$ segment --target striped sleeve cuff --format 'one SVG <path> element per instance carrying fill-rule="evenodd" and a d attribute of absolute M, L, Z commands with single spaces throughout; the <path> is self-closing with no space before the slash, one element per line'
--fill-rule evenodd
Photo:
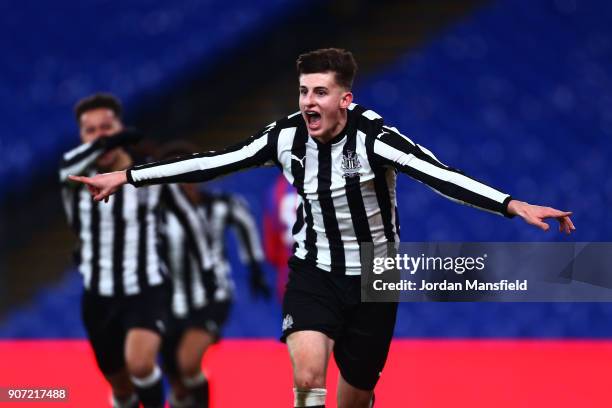
<path fill-rule="evenodd" d="M 508 206 L 511 200 L 512 202 L 513 198 L 513 197 L 509 195 L 504 201 L 502 204 L 502 213 L 505 217 L 510 218 L 514 218 L 515 216 L 514 214 L 510 214 L 508 211 Z"/>
<path fill-rule="evenodd" d="M 140 186 L 141 184 L 134 181 L 132 174 L 133 167 L 128 169 L 127 168 L 126 174 L 127 178 L 127 182 L 132 185 L 136 187 Z"/>

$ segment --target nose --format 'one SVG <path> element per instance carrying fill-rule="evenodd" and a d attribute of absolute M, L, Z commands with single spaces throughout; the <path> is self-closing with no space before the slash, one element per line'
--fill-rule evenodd
<path fill-rule="evenodd" d="M 309 92 L 304 95 L 303 96 L 303 102 L 305 106 L 311 106 L 314 104 L 313 100 L 313 96 L 312 92 Z"/>

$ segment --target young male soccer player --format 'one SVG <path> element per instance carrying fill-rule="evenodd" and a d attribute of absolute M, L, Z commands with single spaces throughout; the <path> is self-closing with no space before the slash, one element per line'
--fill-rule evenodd
<path fill-rule="evenodd" d="M 399 242 L 395 191 L 396 171 L 403 172 L 451 199 L 506 216 L 518 215 L 530 224 L 547 230 L 546 218 L 557 218 L 560 230 L 570 233 L 574 228 L 567 212 L 514 200 L 510 196 L 470 178 L 438 161 L 433 154 L 383 122 L 382 118 L 373 111 L 352 103 L 351 85 L 357 68 L 352 53 L 338 49 L 320 49 L 300 56 L 297 61 L 299 80 L 299 112 L 272 123 L 244 142 L 220 152 L 210 152 L 159 163 L 155 163 L 94 177 L 73 177 L 87 185 L 95 200 L 103 200 L 126 183 L 137 186 L 162 183 L 203 181 L 244 168 L 265 165 L 277 165 L 302 198 L 294 228 L 296 245 L 290 264 L 291 269 L 283 306 L 283 340 L 287 343 L 293 367 L 295 407 L 324 407 L 326 370 L 332 350 L 340 371 L 337 399 L 339 407 L 366 407 L 372 404 L 373 391 L 385 362 L 394 327 L 397 303 L 360 303 L 360 242 Z"/>
<path fill-rule="evenodd" d="M 157 212 L 162 202 L 186 220 L 189 209 L 176 200 L 172 191 L 179 188 L 153 186 L 142 189 L 126 186 L 121 187 L 106 206 L 94 201 L 84 187 L 67 179 L 70 174 L 93 175 L 100 171 L 123 171 L 133 165 L 136 158 L 129 149 L 139 138 L 136 133 L 124 130 L 121 118 L 121 104 L 117 98 L 108 94 L 96 94 L 80 100 L 75 109 L 82 144 L 64 154 L 60 169 L 60 178 L 65 209 L 69 221 L 79 239 L 77 254 L 79 270 L 83 276 L 84 290 L 82 301 L 83 321 L 99 367 L 112 388 L 114 407 L 137 407 L 140 401 L 144 407 L 163 407 L 164 401 L 160 369 L 156 364 L 156 358 L 167 322 L 169 291 L 164 265 L 158 253 Z M 188 222 L 184 228 L 191 228 Z"/>

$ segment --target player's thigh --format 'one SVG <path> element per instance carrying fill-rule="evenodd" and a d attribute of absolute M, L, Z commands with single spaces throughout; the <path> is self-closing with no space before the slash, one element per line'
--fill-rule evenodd
<path fill-rule="evenodd" d="M 177 352 L 178 366 L 182 375 L 195 375 L 200 369 L 203 356 L 208 347 L 214 343 L 215 338 L 212 334 L 201 328 L 190 327 L 184 332 L 179 344 Z"/>
<path fill-rule="evenodd" d="M 123 320 L 124 327 L 126 331 L 125 350 L 126 363 L 131 374 L 136 375 L 149 372 L 155 364 L 155 360 L 161 344 L 161 339 L 166 332 L 169 324 L 168 291 L 166 287 L 161 287 L 150 288 L 140 294 L 129 297 L 126 301 L 125 314 Z"/>
<path fill-rule="evenodd" d="M 121 319 L 121 309 L 122 305 L 120 300 L 91 295 L 84 293 L 82 299 L 82 317 L 89 341 L 94 353 L 97 364 L 101 371 L 107 377 L 120 372 L 125 368 L 124 353 L 124 347 L 125 333 Z"/>
<path fill-rule="evenodd" d="M 161 337 L 158 333 L 148 329 L 136 328 L 131 328 L 126 335 L 125 348 L 126 361 L 130 370 L 135 366 L 145 365 L 149 366 L 153 366 L 161 345 Z"/>
<path fill-rule="evenodd" d="M 373 390 L 381 374 L 386 361 L 394 329 L 397 310 L 397 303 L 362 303 L 353 310 L 347 321 L 347 326 L 342 336 L 337 339 L 334 348 L 334 356 L 341 374 L 346 382 L 356 388 L 363 390 Z"/>
<path fill-rule="evenodd" d="M 322 333 L 331 339 L 335 339 L 342 329 L 344 322 L 343 310 L 345 304 L 333 283 L 330 273 L 305 266 L 304 263 L 294 262 L 289 275 L 289 280 L 283 300 L 283 313 L 281 341 L 285 342 L 288 337 L 294 333 L 305 331 L 312 331 Z"/>
<path fill-rule="evenodd" d="M 329 357 L 333 348 L 334 341 L 322 332 L 305 330 L 291 333 L 286 340 L 292 364 L 295 384 L 298 388 L 311 388 L 324 387 Z"/>

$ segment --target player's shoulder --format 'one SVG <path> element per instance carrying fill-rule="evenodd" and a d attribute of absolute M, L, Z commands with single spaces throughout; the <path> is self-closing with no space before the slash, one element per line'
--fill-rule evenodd
<path fill-rule="evenodd" d="M 355 103 L 351 103 L 349 106 L 348 111 L 354 115 L 357 119 L 364 121 L 370 121 L 372 122 L 377 121 L 381 121 L 383 120 L 382 116 L 373 110 L 363 105 Z"/>
<path fill-rule="evenodd" d="M 349 116 L 348 120 L 353 123 L 354 127 L 365 134 L 367 136 L 375 136 L 379 133 L 384 121 L 381 115 L 369 108 L 359 104 L 353 103 L 348 107 Z"/>

